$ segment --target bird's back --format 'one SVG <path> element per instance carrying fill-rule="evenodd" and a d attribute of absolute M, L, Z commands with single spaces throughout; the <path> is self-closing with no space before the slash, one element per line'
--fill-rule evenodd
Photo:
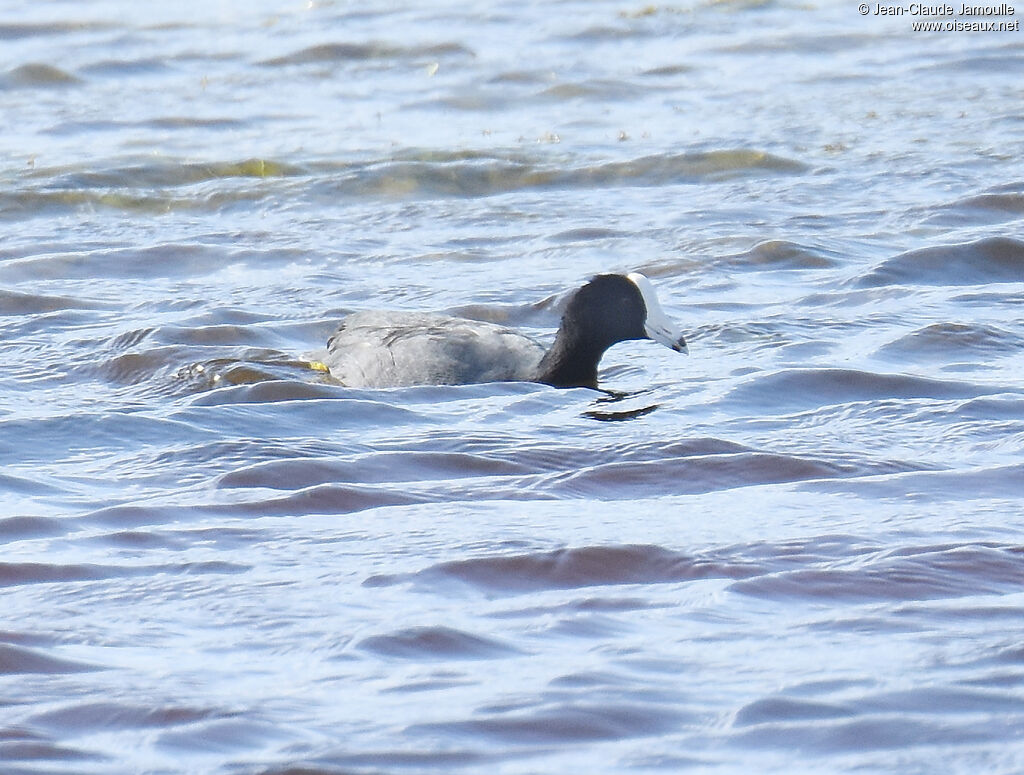
<path fill-rule="evenodd" d="M 514 330 L 490 323 L 447 316 L 421 313 L 365 311 L 349 315 L 328 342 L 328 352 L 324 360 L 334 377 L 347 386 L 372 388 L 436 384 L 462 384 L 533 379 L 545 350 L 542 346 Z"/>

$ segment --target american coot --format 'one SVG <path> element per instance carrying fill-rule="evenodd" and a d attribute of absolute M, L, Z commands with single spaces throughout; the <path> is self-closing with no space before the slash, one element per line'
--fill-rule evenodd
<path fill-rule="evenodd" d="M 328 352 L 323 362 L 334 377 L 347 386 L 375 388 L 419 385 L 462 384 L 501 381 L 534 381 L 558 387 L 597 387 L 597 366 L 604 352 L 619 341 L 649 338 L 679 352 L 687 353 L 684 337 L 662 312 L 653 287 L 645 275 L 600 274 L 576 291 L 568 302 L 554 342 L 550 350 L 514 330 L 491 323 L 433 314 L 368 311 L 350 314 L 328 342 Z"/>

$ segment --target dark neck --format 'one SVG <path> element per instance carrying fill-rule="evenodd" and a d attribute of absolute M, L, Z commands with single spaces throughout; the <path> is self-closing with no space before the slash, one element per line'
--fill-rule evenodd
<path fill-rule="evenodd" d="M 592 342 L 568 336 L 563 327 L 558 333 L 554 343 L 539 364 L 536 380 L 559 388 L 580 387 L 597 388 L 597 366 L 606 347 L 601 347 Z"/>

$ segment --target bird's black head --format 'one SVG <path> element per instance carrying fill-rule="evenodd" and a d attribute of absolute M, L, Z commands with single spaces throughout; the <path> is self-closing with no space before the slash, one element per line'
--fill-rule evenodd
<path fill-rule="evenodd" d="M 647 278 L 639 274 L 624 275 L 608 274 L 597 276 L 573 294 L 566 307 L 555 343 L 540 363 L 538 380 L 560 387 L 584 386 L 597 387 L 597 365 L 606 349 L 619 342 L 635 339 L 653 339 L 678 352 L 686 352 L 686 344 L 682 336 L 668 320 L 661 309 L 652 286 Z"/>
<path fill-rule="evenodd" d="M 595 277 L 575 292 L 568 302 L 563 316 L 562 327 L 575 335 L 578 341 L 599 349 L 601 353 L 610 346 L 625 340 L 649 338 L 644 328 L 647 317 L 647 310 L 641 291 L 634 282 L 624 275 L 614 274 L 604 274 Z"/>

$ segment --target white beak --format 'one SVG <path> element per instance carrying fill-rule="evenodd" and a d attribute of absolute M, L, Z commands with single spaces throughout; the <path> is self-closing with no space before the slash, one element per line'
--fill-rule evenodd
<path fill-rule="evenodd" d="M 653 340 L 677 352 L 688 354 L 688 349 L 683 335 L 661 309 L 653 286 L 644 275 L 637 273 L 632 273 L 627 276 L 639 289 L 647 311 L 647 316 L 644 327 L 646 334 Z"/>

